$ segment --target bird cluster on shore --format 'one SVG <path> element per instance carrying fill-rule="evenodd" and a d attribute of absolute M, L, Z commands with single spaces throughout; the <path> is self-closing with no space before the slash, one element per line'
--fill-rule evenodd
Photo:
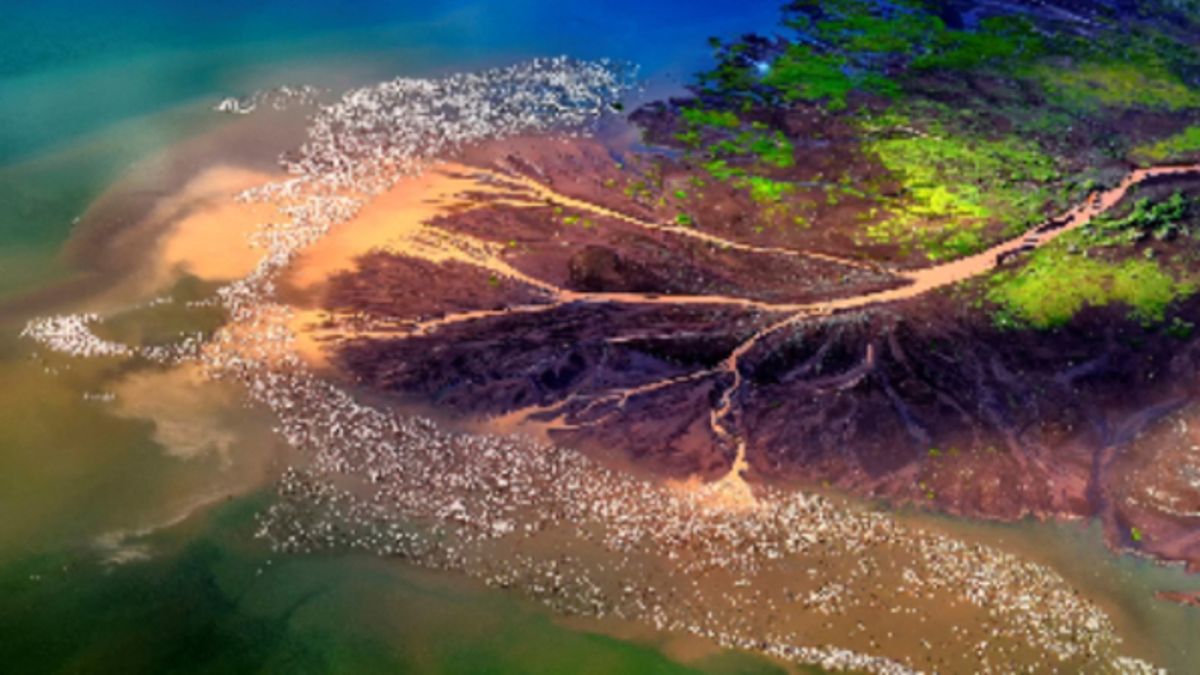
<path fill-rule="evenodd" d="M 296 178 L 246 194 L 245 198 L 278 200 L 284 220 L 264 227 L 254 241 L 266 251 L 256 271 L 218 292 L 230 321 L 207 342 L 180 349 L 176 357 L 197 359 L 211 377 L 241 382 L 250 397 L 274 411 L 279 435 L 312 460 L 283 474 L 276 503 L 261 514 L 259 534 L 285 553 L 351 548 L 465 573 L 499 587 L 516 588 L 564 613 L 631 620 L 798 662 L 883 673 L 938 670 L 938 645 L 926 642 L 920 659 L 904 643 L 900 625 L 936 621 L 947 603 L 959 603 L 984 619 L 954 644 L 970 639 L 981 672 L 1010 672 L 1018 655 L 1041 654 L 1032 669 L 1046 670 L 1084 665 L 1152 673 L 1149 664 L 1121 657 L 1111 619 L 1050 569 L 990 548 L 900 524 L 889 515 L 848 507 L 824 496 L 760 487 L 753 510 L 715 506 L 704 488 L 686 489 L 612 470 L 574 450 L 521 438 L 448 432 L 429 420 L 365 404 L 343 389 L 308 371 L 294 349 L 290 308 L 274 301 L 274 279 L 300 250 L 355 214 L 365 200 L 426 161 L 472 141 L 532 132 L 581 128 L 602 113 L 624 86 L 621 71 L 610 64 L 547 59 L 508 68 L 435 80 L 402 79 L 355 91 L 317 113 L 308 143 L 288 165 Z M 88 328 L 100 317 L 85 314 L 32 321 L 24 333 L 49 348 L 78 356 L 129 356 L 132 348 L 104 341 Z M 834 644 L 851 639 L 856 649 Z"/>
<path fill-rule="evenodd" d="M 206 336 L 200 332 L 182 332 L 179 338 L 168 343 L 134 346 L 103 339 L 92 330 L 92 325 L 103 321 L 102 317 L 93 313 L 86 314 L 58 315 L 36 318 L 28 322 L 19 335 L 34 340 L 54 352 L 80 358 L 97 358 L 102 357 L 125 358 L 137 356 L 154 362 L 167 364 L 198 357 L 206 341 Z"/>
<path fill-rule="evenodd" d="M 331 193 L 375 194 L 390 187 L 398 177 L 418 172 L 430 159 L 449 156 L 472 142 L 543 132 L 570 133 L 583 131 L 612 106 L 633 83 L 634 69 L 611 61 L 585 61 L 558 57 L 537 59 L 515 65 L 435 79 L 400 78 L 348 92 L 336 103 L 320 108 L 308 128 L 308 139 L 295 156 L 285 160 L 285 168 L 299 179 L 262 188 L 268 195 L 287 194 L 302 186 L 310 194 L 316 185 Z"/>
<path fill-rule="evenodd" d="M 1116 640 L 1109 618 L 1050 570 L 989 548 L 902 526 L 886 515 L 849 509 L 821 496 L 760 489 L 759 506 L 750 512 L 713 508 L 700 492 L 681 491 L 605 468 L 573 450 L 514 438 L 446 433 L 427 420 L 403 417 L 361 404 L 333 385 L 290 368 L 261 370 L 235 358 L 227 367 L 280 416 L 280 434 L 315 457 L 312 466 L 287 472 L 280 484 L 280 499 L 261 516 L 261 532 L 279 551 L 299 553 L 350 547 L 438 568 L 464 571 L 495 586 L 521 589 L 561 612 L 644 621 L 661 630 L 696 634 L 729 646 L 744 646 L 826 667 L 890 673 L 920 669 L 920 662 L 906 663 L 830 645 L 815 646 L 771 617 L 809 611 L 843 624 L 851 617 L 870 622 L 877 632 L 898 614 L 925 623 L 950 601 L 970 606 L 988 619 L 973 637 L 981 671 L 1005 672 L 1019 655 L 1044 654 L 1042 666 L 1117 663 Z"/>
<path fill-rule="evenodd" d="M 91 324 L 101 321 L 101 317 L 95 313 L 58 315 L 37 318 L 28 322 L 19 335 L 35 340 L 53 351 L 83 358 L 102 357 L 118 357 L 131 355 L 134 351 L 125 344 L 102 339 L 92 331 Z"/>
<path fill-rule="evenodd" d="M 282 85 L 277 87 L 261 90 L 247 96 L 224 98 L 214 106 L 214 110 L 230 114 L 245 115 L 250 114 L 261 108 L 269 108 L 275 110 L 282 110 L 296 106 L 311 106 L 318 103 L 327 90 L 309 85 Z"/>

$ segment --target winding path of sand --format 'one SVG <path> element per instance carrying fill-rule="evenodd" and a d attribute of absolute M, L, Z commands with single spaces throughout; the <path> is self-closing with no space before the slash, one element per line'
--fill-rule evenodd
<path fill-rule="evenodd" d="M 752 246 L 697 230 L 650 222 L 574 197 L 564 195 L 530 177 L 464 167 L 440 168 L 435 199 L 429 199 L 430 179 L 422 179 L 382 201 L 377 216 L 367 215 L 365 229 L 353 222 L 304 255 L 296 273 L 301 283 L 312 283 L 350 265 L 354 256 L 376 247 L 393 247 L 429 260 L 459 260 L 537 287 L 549 295 L 546 303 L 492 310 L 468 311 L 414 323 L 398 323 L 395 330 L 355 330 L 345 327 L 307 329 L 321 334 L 321 340 L 351 337 L 395 339 L 433 333 L 447 326 L 512 314 L 549 311 L 571 304 L 738 306 L 772 315 L 784 315 L 741 342 L 717 368 L 613 393 L 623 402 L 634 396 L 709 375 L 729 374 L 731 380 L 710 415 L 710 426 L 717 438 L 736 447 L 736 457 L 729 472 L 723 478 L 706 486 L 722 503 L 752 506 L 754 498 L 742 475 L 747 468 L 746 449 L 732 421 L 735 400 L 744 383 L 740 368 L 743 359 L 768 337 L 812 318 L 910 299 L 991 272 L 1008 256 L 1044 246 L 1065 234 L 1077 230 L 1117 205 L 1135 185 L 1157 178 L 1200 174 L 1200 164 L 1137 168 L 1113 188 L 1091 194 L 1083 203 L 1014 239 L 1008 240 L 970 257 L 914 271 L 887 272 L 908 283 L 900 287 L 833 300 L 807 303 L 771 303 L 724 295 L 668 295 L 637 293 L 587 293 L 558 288 L 517 272 L 487 246 L 452 235 L 451 241 L 421 243 L 417 234 L 429 219 L 450 203 L 475 207 L 498 203 L 529 206 L 550 203 L 629 223 L 643 228 L 695 238 L 715 246 L 768 255 L 803 256 L 850 267 L 884 272 L 878 265 L 813 252 Z M 446 198 L 455 192 L 492 198 L 471 203 Z M 452 245 L 453 250 L 427 250 L 439 243 Z M 517 191 L 517 199 L 504 189 Z M 404 222 L 397 231 L 397 217 Z"/>
<path fill-rule="evenodd" d="M 1137 185 L 1155 178 L 1200 174 L 1200 164 L 1140 168 L 1132 171 L 1115 187 L 1091 194 L 1083 203 L 1018 237 L 1001 243 L 975 255 L 928 268 L 895 274 L 909 283 L 901 287 L 834 300 L 800 304 L 759 303 L 726 296 L 652 296 L 624 293 L 596 294 L 563 294 L 561 302 L 615 302 L 633 304 L 736 304 L 772 312 L 787 313 L 786 317 L 765 327 L 737 346 L 717 369 L 642 386 L 619 394 L 623 401 L 634 395 L 657 390 L 681 381 L 690 381 L 701 375 L 727 373 L 733 378 L 710 415 L 710 425 L 717 438 L 736 446 L 736 456 L 729 473 L 709 486 L 725 502 L 748 505 L 754 500 L 741 475 L 747 468 L 745 443 L 738 437 L 730 421 L 736 396 L 744 383 L 740 368 L 740 361 L 768 336 L 814 317 L 911 299 L 932 291 L 956 284 L 992 271 L 1008 256 L 1042 247 L 1062 236 L 1085 226 L 1097 217 L 1113 208 Z M 696 237 L 719 246 L 727 246 L 755 252 L 777 254 L 782 251 L 737 244 L 696 230 L 663 226 L 645 222 L 578 199 L 562 195 L 531 179 L 523 177 L 515 180 L 534 195 L 546 201 L 619 219 L 649 228 L 666 230 Z M 842 264 L 879 269 L 834 257 L 792 251 L 792 255 L 806 255 Z M 468 321 L 477 317 L 462 317 Z"/>
<path fill-rule="evenodd" d="M 1006 255 L 1041 247 L 1068 233 L 1084 226 L 1119 203 L 1131 188 L 1149 179 L 1200 173 L 1200 164 L 1135 169 L 1116 186 L 1105 191 L 1092 193 L 1084 203 L 1016 238 L 1004 242 L 969 257 L 922 269 L 891 274 L 910 282 L 902 287 L 834 300 L 809 303 L 765 303 L 727 296 L 660 296 L 632 293 L 567 293 L 563 299 L 570 301 L 615 302 L 633 304 L 732 304 L 794 314 L 790 318 L 764 330 L 764 335 L 811 315 L 820 315 L 909 299 L 992 271 Z M 802 255 L 850 266 L 879 270 L 877 266 L 813 252 L 757 247 L 737 243 L 696 230 L 659 225 L 642 221 L 578 199 L 564 196 L 527 178 L 522 178 L 519 183 L 524 186 L 538 186 L 534 194 L 548 201 L 632 222 L 644 227 L 665 230 L 704 240 L 715 245 L 762 253 Z"/>
<path fill-rule="evenodd" d="M 761 338 L 807 318 L 909 299 L 992 271 L 1004 257 L 1021 251 L 1039 248 L 1067 233 L 1079 229 L 1120 202 L 1131 188 L 1149 179 L 1200 173 L 1200 164 L 1136 169 L 1112 189 L 1094 193 L 1083 203 L 1021 236 L 1001 243 L 973 256 L 918 270 L 891 273 L 909 283 L 901 287 L 833 300 L 807 303 L 771 303 L 724 295 L 668 295 L 641 293 L 589 293 L 558 289 L 540 282 L 532 284 L 551 293 L 553 301 L 548 304 L 502 310 L 465 312 L 421 323 L 413 334 L 426 334 L 444 326 L 494 317 L 508 312 L 544 311 L 570 303 L 696 305 L 726 305 L 788 315 L 785 319 L 771 325 L 749 340 L 745 350 L 740 348 L 730 355 L 735 361 Z M 666 231 L 700 239 L 714 245 L 767 254 L 804 255 L 845 265 L 878 270 L 877 266 L 813 252 L 759 247 L 742 244 L 697 230 L 650 223 L 577 198 L 565 196 L 529 178 L 481 172 L 498 180 L 515 182 L 541 200 L 622 220 L 642 227 Z M 515 274 L 510 266 L 476 258 L 464 261 L 524 282 L 530 282 L 526 275 Z M 373 246 L 383 245 L 387 240 L 347 233 L 359 242 L 353 249 L 360 253 Z M 349 255 L 338 246 L 341 265 L 349 262 Z M 326 273 L 335 268 L 333 264 L 323 263 L 315 266 Z M 305 269 L 303 276 L 308 282 L 314 280 L 314 271 Z M 433 209 L 420 209 L 422 215 L 432 214 Z M 314 252 L 310 258 L 323 259 L 323 255 Z M 399 239 L 392 230 L 391 243 Z M 352 222 L 345 231 L 357 229 Z M 307 268 L 303 260 L 300 269 Z"/>
<path fill-rule="evenodd" d="M 925 293 L 952 285 L 994 270 L 1006 256 L 1025 250 L 1033 250 L 1046 245 L 1065 234 L 1085 226 L 1095 218 L 1116 206 L 1134 186 L 1151 179 L 1200 173 L 1200 164 L 1135 169 L 1116 186 L 1101 192 L 1094 192 L 1082 203 L 1061 216 L 1046 222 L 1022 236 L 999 244 L 973 256 L 928 268 L 901 274 L 912 283 L 903 287 L 831 301 L 810 304 L 799 309 L 789 317 L 766 327 L 738 346 L 722 364 L 720 369 L 733 375 L 733 385 L 726 390 L 711 417 L 711 427 L 720 439 L 729 439 L 736 437 L 728 422 L 733 406 L 733 400 L 743 383 L 740 371 L 740 360 L 766 337 L 815 316 L 915 298 Z M 739 439 L 737 443 L 737 455 L 729 474 L 720 481 L 731 481 L 745 469 L 745 443 Z"/>

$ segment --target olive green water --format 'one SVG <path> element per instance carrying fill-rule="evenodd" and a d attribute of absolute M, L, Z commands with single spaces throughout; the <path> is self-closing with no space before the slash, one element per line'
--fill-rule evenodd
<path fill-rule="evenodd" d="M 267 497 L 253 496 L 234 500 L 144 541 L 156 552 L 151 560 L 112 566 L 80 552 L 62 551 L 27 557 L 5 565 L 0 581 L 6 607 L 0 618 L 0 658 L 12 672 L 365 673 L 771 673 L 779 670 L 749 657 L 722 653 L 689 666 L 671 661 L 653 647 L 560 628 L 544 614 L 505 595 L 465 585 L 460 579 L 425 573 L 401 565 L 363 557 L 274 558 L 252 542 L 253 515 Z"/>
<path fill-rule="evenodd" d="M 1126 555 L 1116 555 L 1105 546 L 1099 522 L 1044 522 L 1029 520 L 1012 523 L 1000 523 L 973 521 L 906 509 L 896 515 L 903 520 L 918 526 L 937 529 L 966 541 L 994 546 L 1030 561 L 1046 565 L 1058 571 L 1078 590 L 1097 603 L 1108 613 L 1127 646 L 1153 663 L 1174 673 L 1195 673 L 1200 659 L 1200 645 L 1195 642 L 1200 633 L 1200 610 L 1156 599 L 1155 593 L 1162 590 L 1200 591 L 1200 576 L 1187 574 L 1181 567 L 1163 565 L 1149 559 Z"/>

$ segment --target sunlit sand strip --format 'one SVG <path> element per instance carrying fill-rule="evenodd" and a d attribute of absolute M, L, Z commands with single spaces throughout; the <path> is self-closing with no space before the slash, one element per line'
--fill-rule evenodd
<path fill-rule="evenodd" d="M 656 392 L 675 385 L 694 381 L 710 375 L 715 371 L 708 369 L 676 377 L 669 378 L 630 388 L 620 390 L 601 397 L 594 402 L 591 406 L 615 400 L 617 409 L 624 408 L 630 399 L 639 396 Z"/>
<path fill-rule="evenodd" d="M 268 221 L 276 214 L 268 205 L 236 202 L 233 197 L 241 191 L 270 179 L 267 174 L 231 168 L 215 168 L 207 171 L 189 183 L 179 196 L 163 202 L 149 218 L 165 220 L 178 213 L 184 214 L 162 238 L 157 256 L 158 270 L 154 283 L 161 284 L 172 274 L 180 270 L 208 280 L 231 280 L 243 277 L 251 272 L 261 259 L 262 252 L 250 246 L 250 239 L 263 223 Z"/>
<path fill-rule="evenodd" d="M 131 299 L 160 293 L 183 275 L 192 275 L 209 281 L 226 282 L 242 278 L 253 271 L 264 253 L 252 246 L 251 239 L 263 225 L 278 216 L 271 205 L 237 202 L 233 197 L 246 189 L 274 179 L 274 175 L 219 164 L 204 170 L 191 179 L 177 192 L 158 199 L 147 213 L 115 234 L 106 244 L 114 252 L 119 252 L 121 259 L 136 261 L 125 264 L 129 272 L 118 284 L 91 301 L 98 308 L 108 309 L 115 305 L 128 305 Z"/>
<path fill-rule="evenodd" d="M 842 311 L 909 299 L 989 272 L 1006 255 L 1022 250 L 1043 246 L 1065 234 L 1082 227 L 1120 202 L 1132 187 L 1151 178 L 1200 173 L 1200 165 L 1138 169 L 1127 176 L 1117 187 L 1094 195 L 1059 218 L 1060 227 L 1007 241 L 974 256 L 926 269 L 902 273 L 911 283 L 905 287 L 833 301 L 802 304 L 775 304 L 725 296 L 692 296 L 625 293 L 582 293 L 553 289 L 555 303 L 512 308 L 511 313 L 547 312 L 573 302 L 594 303 L 685 305 L 732 305 L 769 312 L 792 313 L 788 317 L 764 328 L 737 347 L 723 362 L 720 368 L 734 378 L 710 416 L 710 427 L 719 438 L 736 448 L 737 455 L 727 475 L 711 485 L 713 494 L 724 495 L 715 502 L 729 502 L 742 508 L 753 504 L 753 492 L 744 479 L 746 449 L 728 420 L 743 382 L 739 362 L 766 337 L 804 321 Z M 636 219 L 584 201 L 562 196 L 530 178 L 493 173 L 493 184 L 460 184 L 453 187 L 459 195 L 474 188 L 495 190 L 502 181 L 511 180 L 545 200 L 615 218 L 644 227 L 675 230 Z M 506 315 L 511 310 L 489 310 L 460 313 L 425 322 L 408 334 L 425 336 L 429 331 L 464 322 L 485 320 Z M 672 378 L 617 393 L 623 403 L 630 396 L 650 392 L 709 373 L 701 372 L 678 378 Z M 394 332 L 325 329 L 324 340 L 399 336 Z M 515 272 L 511 267 L 484 257 L 459 259 L 528 283 L 530 278 Z M 519 411 L 502 420 L 508 426 L 547 411 Z M 471 172 L 463 167 L 454 167 L 456 182 Z M 560 416 L 554 424 L 538 423 L 539 430 L 563 424 Z M 705 238 L 710 236 L 694 230 L 685 230 Z M 425 259 L 436 259 L 427 253 Z"/>
<path fill-rule="evenodd" d="M 497 259 L 498 248 L 470 238 L 444 232 L 428 225 L 439 216 L 481 206 L 480 194 L 499 193 L 500 188 L 480 180 L 472 168 L 449 163 L 431 165 L 424 173 L 398 179 L 392 187 L 372 200 L 351 221 L 344 223 L 300 252 L 284 277 L 290 283 L 302 288 L 315 287 L 341 272 L 352 271 L 356 258 L 375 250 L 389 251 L 437 263 L 455 261 L 489 267 L 506 276 L 541 287 L 547 285 L 523 275 Z"/>
<path fill-rule="evenodd" d="M 753 488 L 746 480 L 744 474 L 750 467 L 746 460 L 745 443 L 740 441 L 737 446 L 737 453 L 729 471 L 719 479 L 707 483 L 698 476 L 693 476 L 685 481 L 668 481 L 667 485 L 671 489 L 686 495 L 708 508 L 731 513 L 744 514 L 760 509 L 763 505 L 755 495 Z"/>
<path fill-rule="evenodd" d="M 555 431 L 570 429 L 574 427 L 565 421 L 566 414 L 565 409 L 570 400 L 546 405 L 537 405 L 517 409 L 507 413 L 489 417 L 482 426 L 487 433 L 508 434 L 520 434 L 533 436 L 544 442 L 552 442 L 551 434 Z"/>

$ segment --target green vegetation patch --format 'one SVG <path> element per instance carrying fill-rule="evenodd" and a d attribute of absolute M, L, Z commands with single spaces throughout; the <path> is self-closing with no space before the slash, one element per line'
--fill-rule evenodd
<path fill-rule="evenodd" d="M 743 169 L 729 165 L 727 161 L 723 159 L 718 159 L 707 162 L 703 165 L 705 170 L 718 181 L 724 181 L 746 174 Z"/>
<path fill-rule="evenodd" d="M 1066 246 L 1054 245 L 1037 251 L 1027 265 L 1018 270 L 998 272 L 990 280 L 986 298 L 998 306 L 995 323 L 1003 327 L 1031 326 L 1038 329 L 1050 329 L 1064 325 L 1084 307 L 1121 303 L 1130 308 L 1130 316 L 1145 323 L 1156 323 L 1164 320 L 1166 310 L 1173 301 L 1196 292 L 1195 284 L 1190 281 L 1179 281 L 1154 261 L 1137 259 L 1114 263 L 1070 253 Z"/>
<path fill-rule="evenodd" d="M 772 62 L 766 74 L 761 80 L 762 84 L 779 92 L 786 101 L 803 100 L 824 103 L 829 110 L 839 110 L 847 108 L 847 95 L 857 87 L 882 93 L 894 93 L 895 85 L 886 78 L 866 72 L 857 72 L 851 69 L 846 58 L 840 55 L 815 53 L 808 45 L 794 44 Z"/>
<path fill-rule="evenodd" d="M 1082 235 L 1087 243 L 1094 246 L 1115 246 L 1132 244 L 1150 236 L 1158 240 L 1167 240 L 1182 235 L 1196 237 L 1200 232 L 1188 219 L 1189 212 L 1193 207 L 1193 203 L 1177 191 L 1169 198 L 1155 202 L 1143 198 L 1136 201 L 1130 213 L 1123 217 L 1117 218 L 1106 215 L 1098 217 L 1088 224 Z"/>
<path fill-rule="evenodd" d="M 912 61 L 912 68 L 927 69 L 941 68 L 955 70 L 970 70 L 989 67 L 1010 68 L 1018 64 L 1027 62 L 1043 54 L 1045 50 L 1043 39 L 1023 17 L 992 17 L 981 21 L 978 31 L 952 30 L 942 30 L 933 34 L 929 51 Z"/>
<path fill-rule="evenodd" d="M 1161 162 L 1177 160 L 1193 155 L 1200 154 L 1200 126 L 1191 126 L 1180 133 L 1157 142 L 1139 146 L 1131 152 L 1132 157 L 1139 162 Z"/>
<path fill-rule="evenodd" d="M 730 111 L 721 111 L 690 107 L 681 109 L 681 114 L 686 122 L 692 125 L 731 129 L 735 129 L 741 126 L 741 121 L 736 114 Z"/>
<path fill-rule="evenodd" d="M 769 133 L 759 130 L 752 130 L 740 133 L 731 138 L 721 140 L 709 146 L 708 151 L 711 156 L 716 157 L 728 156 L 732 157 L 743 156 L 751 156 L 767 165 L 779 168 L 788 168 L 794 165 L 794 146 L 781 131 Z"/>
<path fill-rule="evenodd" d="M 1151 62 L 1086 62 L 1067 69 L 1058 64 L 1044 64 L 1035 70 L 1036 77 L 1066 105 L 1073 108 L 1092 109 L 1098 106 L 1176 110 L 1200 106 L 1200 94 L 1190 88 L 1164 66 Z"/>
<path fill-rule="evenodd" d="M 870 228 L 868 234 L 874 240 L 884 242 L 919 242 L 933 260 L 976 252 L 984 245 L 979 232 L 990 222 L 997 221 L 1017 228 L 1039 219 L 1049 193 L 1042 185 L 1060 177 L 1054 161 L 1034 144 L 1015 137 L 992 140 L 952 134 L 935 124 L 929 134 L 874 139 L 864 145 L 901 183 L 904 195 L 891 205 L 892 216 Z"/>
<path fill-rule="evenodd" d="M 941 18 L 915 10 L 916 6 L 900 9 L 906 3 L 897 3 L 897 11 L 885 11 L 878 3 L 863 2 L 859 0 L 816 2 L 818 10 L 829 18 L 814 23 L 815 33 L 824 41 L 846 51 L 860 53 L 907 55 L 925 46 L 931 37 L 946 30 Z"/>
<path fill-rule="evenodd" d="M 759 176 L 751 176 L 741 180 L 740 186 L 747 188 L 750 192 L 751 198 L 757 203 L 776 203 L 795 190 L 795 186 L 791 182 L 779 181 Z"/>
<path fill-rule="evenodd" d="M 1120 218 L 1104 216 L 1096 218 L 1086 228 L 1036 252 L 1025 266 L 1017 270 L 998 272 L 991 277 L 986 297 L 999 308 L 995 319 L 1001 327 L 1030 326 L 1042 330 L 1064 325 L 1084 307 L 1120 303 L 1128 306 L 1132 317 L 1147 324 L 1162 322 L 1171 303 L 1196 291 L 1196 279 L 1173 274 L 1155 260 L 1143 257 L 1114 262 L 1095 256 L 1105 248 L 1129 249 L 1133 244 L 1150 237 L 1161 240 L 1192 234 L 1187 217 L 1192 203 L 1177 192 L 1168 198 L 1153 202 L 1147 199 L 1138 200 L 1128 214 Z M 1168 330 L 1178 330 L 1178 322 Z"/>

